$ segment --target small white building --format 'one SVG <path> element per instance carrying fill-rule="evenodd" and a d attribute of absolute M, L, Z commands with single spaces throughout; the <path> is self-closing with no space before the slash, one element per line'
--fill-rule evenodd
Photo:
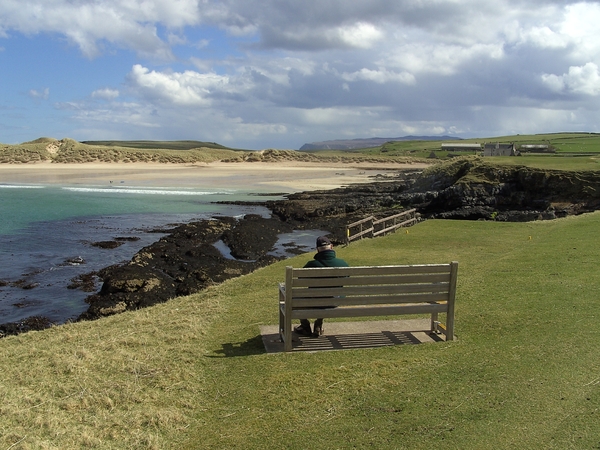
<path fill-rule="evenodd" d="M 523 153 L 555 153 L 554 149 L 549 147 L 549 145 L 543 144 L 524 144 L 519 147 L 519 150 Z"/>

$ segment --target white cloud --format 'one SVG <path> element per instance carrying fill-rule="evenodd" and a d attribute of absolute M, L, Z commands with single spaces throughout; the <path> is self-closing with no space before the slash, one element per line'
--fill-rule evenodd
<path fill-rule="evenodd" d="M 209 46 L 210 44 L 210 40 L 206 39 L 202 39 L 198 41 L 197 41 L 193 46 L 198 49 L 203 49 Z"/>
<path fill-rule="evenodd" d="M 187 39 L 186 37 L 179 34 L 171 33 L 169 33 L 167 37 L 167 41 L 170 46 L 182 46 L 188 44 Z"/>
<path fill-rule="evenodd" d="M 31 98 L 38 99 L 47 100 L 49 97 L 50 92 L 49 88 L 44 88 L 44 89 L 40 91 L 33 89 L 29 90 L 29 95 Z"/>
<path fill-rule="evenodd" d="M 572 58 L 588 60 L 600 58 L 600 42 L 597 38 L 597 24 L 600 20 L 600 6 L 597 2 L 589 1 L 576 1 L 571 4 L 562 5 L 550 3 L 539 7 L 534 13 L 534 8 L 526 15 L 512 21 L 506 29 L 507 42 L 519 45 L 529 45 L 541 49 L 564 49 Z"/>
<path fill-rule="evenodd" d="M 140 92 L 142 96 L 166 102 L 170 105 L 206 107 L 211 105 L 211 95 L 220 92 L 228 92 L 229 78 L 212 73 L 199 73 L 194 71 L 176 72 L 171 73 L 152 71 L 136 63 L 128 76 L 134 89 Z"/>
<path fill-rule="evenodd" d="M 596 25 L 600 19 L 600 7 L 597 3 L 580 1 L 567 4 L 540 2 L 445 0 L 432 2 L 355 0 L 342 8 L 335 2 L 283 0 L 264 0 L 260 7 L 246 0 L 215 2 L 196 0 L 104 0 L 100 2 L 75 2 L 68 0 L 4 0 L 0 5 L 0 33 L 11 29 L 26 34 L 55 33 L 64 35 L 88 57 L 95 57 L 106 50 L 105 45 L 131 49 L 146 57 L 151 56 L 165 60 L 173 59 L 170 45 L 184 45 L 187 41 L 184 29 L 205 24 L 220 28 L 236 36 L 255 36 L 255 44 L 268 48 L 280 48 L 289 50 L 368 49 L 378 45 L 392 52 L 401 45 L 409 54 L 406 59 L 421 59 L 419 54 L 410 50 L 441 47 L 456 55 L 475 47 L 502 48 L 504 38 L 513 43 L 529 43 L 542 48 L 561 48 L 576 43 L 579 51 L 598 52 L 600 42 L 596 37 Z M 164 38 L 160 36 L 159 27 L 167 28 Z M 196 41 L 203 47 L 207 40 Z"/>
<path fill-rule="evenodd" d="M 155 109 L 150 105 L 144 105 L 139 103 L 129 102 L 114 103 L 107 107 L 97 107 L 81 102 L 83 103 L 60 103 L 56 105 L 58 109 L 72 111 L 74 119 L 83 123 L 97 126 L 102 123 L 105 128 L 117 129 L 121 127 L 135 127 L 143 130 L 148 129 L 157 129 L 161 128 L 161 124 L 157 120 Z"/>
<path fill-rule="evenodd" d="M 416 42 L 400 46 L 392 50 L 387 58 L 387 65 L 401 68 L 413 74 L 424 73 L 436 73 L 442 75 L 453 75 L 461 67 L 470 66 L 470 70 L 476 70 L 475 62 L 483 61 L 498 60 L 504 57 L 503 47 L 500 43 L 476 44 L 469 46 L 447 45 L 443 43 L 436 45 L 423 42 Z"/>
<path fill-rule="evenodd" d="M 100 89 L 96 90 L 91 94 L 92 98 L 97 98 L 107 100 L 111 100 L 115 99 L 119 97 L 119 91 L 114 89 L 108 88 L 102 88 L 104 89 Z"/>
<path fill-rule="evenodd" d="M 342 74 L 342 78 L 346 81 L 357 81 L 359 80 L 372 81 L 376 83 L 383 84 L 389 82 L 397 82 L 410 85 L 415 83 L 415 78 L 412 74 L 405 72 L 398 73 L 384 69 L 374 70 L 364 68 L 359 71 L 351 73 L 346 73 Z"/>
<path fill-rule="evenodd" d="M 520 38 L 522 42 L 530 42 L 535 46 L 541 48 L 559 49 L 566 48 L 569 44 L 569 39 L 566 35 L 551 29 L 549 26 L 542 26 L 540 27 L 533 27 L 522 32 Z"/>
<path fill-rule="evenodd" d="M 383 34 L 377 27 L 370 23 L 358 22 L 350 26 L 338 28 L 331 33 L 339 36 L 340 41 L 351 47 L 363 49 L 372 48 L 373 44 L 383 38 Z"/>
<path fill-rule="evenodd" d="M 567 39 L 572 48 L 572 53 L 574 57 L 588 60 L 593 59 L 597 61 L 600 59 L 600 41 L 598 38 L 598 27 L 597 25 L 600 21 L 600 5 L 596 2 L 578 2 L 571 5 L 566 6 L 564 18 L 562 22 L 560 31 L 562 36 Z"/>
<path fill-rule="evenodd" d="M 266 135 L 272 136 L 275 135 L 285 135 L 288 131 L 288 127 L 282 124 L 273 123 L 267 124 L 248 123 L 240 118 L 236 118 L 232 121 L 235 122 L 235 133 L 230 134 L 232 142 L 238 139 L 241 135 L 249 135 L 254 137 L 258 137 Z"/>
<path fill-rule="evenodd" d="M 594 63 L 589 62 L 583 66 L 570 66 L 568 72 L 560 76 L 552 74 L 546 74 L 542 75 L 542 79 L 548 88 L 555 92 L 563 93 L 571 93 L 595 96 L 600 94 L 600 75 L 598 66 Z"/>
<path fill-rule="evenodd" d="M 586 124 L 591 116 L 596 120 L 598 119 L 598 113 L 590 114 L 590 112 L 580 111 L 573 111 L 565 109 L 550 109 L 539 107 L 534 108 L 511 108 L 510 110 L 498 111 L 496 117 L 498 124 L 502 129 L 507 130 L 506 134 L 518 134 L 545 133 L 551 130 L 588 131 L 598 131 L 598 127 L 590 128 Z"/>
<path fill-rule="evenodd" d="M 343 122 L 348 123 L 349 120 L 353 121 L 360 117 L 360 111 L 346 108 L 312 108 L 314 109 L 302 110 L 297 110 L 298 118 L 302 123 L 310 125 L 318 125 L 325 126 L 338 125 Z"/>
<path fill-rule="evenodd" d="M 378 41 L 383 38 L 383 33 L 373 24 L 358 21 L 354 23 L 331 27 L 314 28 L 301 23 L 287 28 L 275 27 L 265 23 L 260 30 L 263 40 L 263 44 L 267 47 L 283 47 L 292 50 L 346 49 L 369 49 Z"/>
<path fill-rule="evenodd" d="M 41 1 L 37 0 L 4 0 L 0 5 L 0 29 L 13 30 L 29 35 L 41 33 L 55 33 L 66 36 L 69 41 L 78 46 L 84 55 L 91 58 L 98 56 L 102 51 L 102 43 L 106 42 L 121 48 L 133 49 L 140 54 L 168 60 L 173 58 L 169 46 L 157 36 L 156 24 L 162 24 L 168 27 L 180 27 L 197 23 L 198 15 L 195 0 L 152 0 L 148 1 L 128 0 L 107 0 L 100 2 L 73 2 L 66 0 Z"/>
<path fill-rule="evenodd" d="M 554 74 L 543 74 L 541 77 L 544 84 L 552 91 L 560 93 L 565 89 L 565 84 L 564 80 L 562 76 L 558 76 Z"/>

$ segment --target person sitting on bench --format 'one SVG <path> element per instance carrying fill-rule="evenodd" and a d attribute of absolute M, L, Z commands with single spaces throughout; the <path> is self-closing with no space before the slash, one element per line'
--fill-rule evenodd
<path fill-rule="evenodd" d="M 313 260 L 307 262 L 304 267 L 307 268 L 330 267 L 349 267 L 348 263 L 342 259 L 337 257 L 336 253 L 333 249 L 333 245 L 329 239 L 325 236 L 317 237 L 316 244 L 317 252 L 314 256 Z M 323 334 L 323 319 L 321 318 L 315 319 L 313 331 L 311 333 L 311 325 L 309 319 L 300 319 L 300 325 L 294 328 L 295 332 L 301 335 L 306 336 L 318 337 Z"/>

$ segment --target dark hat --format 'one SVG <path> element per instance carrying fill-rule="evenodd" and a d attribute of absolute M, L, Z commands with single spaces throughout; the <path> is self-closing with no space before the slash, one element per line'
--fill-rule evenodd
<path fill-rule="evenodd" d="M 331 241 L 325 236 L 321 236 L 317 238 L 316 245 L 318 247 L 323 247 L 329 245 L 331 245 Z"/>

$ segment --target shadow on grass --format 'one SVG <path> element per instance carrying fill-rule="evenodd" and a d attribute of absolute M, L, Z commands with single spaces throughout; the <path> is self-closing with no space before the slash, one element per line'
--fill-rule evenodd
<path fill-rule="evenodd" d="M 235 343 L 226 343 L 222 344 L 222 348 L 214 351 L 215 356 L 207 356 L 210 357 L 237 357 L 263 354 L 267 352 L 260 334 L 243 342 Z"/>

